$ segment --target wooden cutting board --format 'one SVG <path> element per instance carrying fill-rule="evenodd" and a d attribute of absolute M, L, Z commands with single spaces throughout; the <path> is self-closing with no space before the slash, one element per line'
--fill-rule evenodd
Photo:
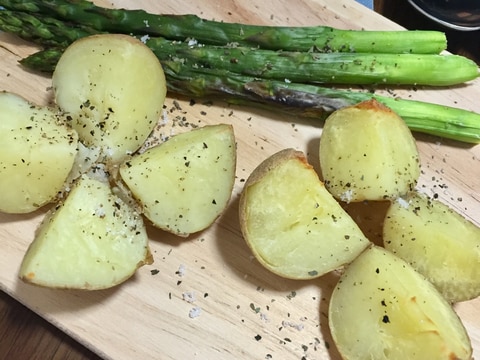
<path fill-rule="evenodd" d="M 154 229 L 149 229 L 154 265 L 142 267 L 130 281 L 114 289 L 94 292 L 58 291 L 26 285 L 17 279 L 18 268 L 45 210 L 22 216 L 0 214 L 0 288 L 105 358 L 120 359 L 301 359 L 340 359 L 330 336 L 327 324 L 328 301 L 336 280 L 335 274 L 309 281 L 285 280 L 270 273 L 256 262 L 242 239 L 237 218 L 238 196 L 245 180 L 253 169 L 266 157 L 283 148 L 293 147 L 306 152 L 312 164 L 318 168 L 317 150 L 322 123 L 247 108 L 231 107 L 219 101 L 205 104 L 198 100 L 195 104 L 172 95 L 166 101 L 167 116 L 162 130 L 166 136 L 187 130 L 193 126 L 223 122 L 233 124 L 238 143 L 237 179 L 230 205 L 226 211 L 210 229 L 187 239 L 181 239 Z M 299 0 L 294 3 L 284 0 L 209 1 L 205 0 L 147 0 L 139 1 L 113 0 L 112 5 L 119 7 L 140 7 L 153 12 L 170 13 L 193 13 L 205 18 L 234 22 L 285 25 L 314 25 L 323 24 L 346 29 L 399 29 L 397 25 L 351 0 Z M 480 226 L 480 146 L 469 146 L 418 134 L 418 145 L 421 153 L 422 171 L 419 187 L 429 194 L 438 194 L 439 198 Z M 0 34 L 0 89 L 15 92 L 39 104 L 51 102 L 50 79 L 24 70 L 16 63 L 20 58 L 34 51 L 32 47 L 6 34 Z M 394 90 L 397 96 L 445 104 L 480 112 L 480 81 L 475 81 L 452 89 L 436 89 Z M 455 307 L 471 336 L 475 358 L 480 358 L 480 299 L 459 304 Z M 371 221 L 371 229 L 375 227 L 375 214 L 366 214 L 365 219 Z M 198 310 L 197 316 L 191 316 L 192 309 Z"/>

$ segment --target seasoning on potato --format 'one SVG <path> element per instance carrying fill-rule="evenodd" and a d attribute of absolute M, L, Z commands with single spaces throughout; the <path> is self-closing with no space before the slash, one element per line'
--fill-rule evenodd
<path fill-rule="evenodd" d="M 235 179 L 236 161 L 236 147 L 233 126 L 224 124 L 219 124 L 199 128 L 173 136 L 167 141 L 131 158 L 121 165 L 119 171 L 121 178 L 133 196 L 140 205 L 144 214 L 155 226 L 180 236 L 187 236 L 192 233 L 203 230 L 213 223 L 218 216 L 224 211 L 230 199 Z"/>
<path fill-rule="evenodd" d="M 475 225 L 439 201 L 417 192 L 412 192 L 392 203 L 387 211 L 383 226 L 383 241 L 385 248 L 389 250 L 409 263 L 435 285 L 447 300 L 453 303 L 472 299 L 480 295 L 480 228 Z"/>
<path fill-rule="evenodd" d="M 105 161 L 118 164 L 141 147 L 157 123 L 161 114 L 166 94 L 166 81 L 162 67 L 158 59 L 148 47 L 138 39 L 127 35 L 110 34 L 91 36 L 78 40 L 68 47 L 59 60 L 52 77 L 52 81 L 56 103 L 68 116 L 70 125 L 78 132 L 82 141 L 87 147 L 100 147 Z"/>
<path fill-rule="evenodd" d="M 146 229 L 141 215 L 112 192 L 107 178 L 99 181 L 97 172 L 94 177 L 83 174 L 76 182 L 65 201 L 49 212 L 38 229 L 34 240 L 28 249 L 22 262 L 19 274 L 20 278 L 26 282 L 42 286 L 56 288 L 93 290 L 108 288 L 119 284 L 132 276 L 139 266 L 151 262 Z"/>
<path fill-rule="evenodd" d="M 327 118 L 321 135 L 319 151 L 321 171 L 326 186 L 336 199 L 347 202 L 354 202 L 366 200 L 382 200 L 393 199 L 408 192 L 414 188 L 420 175 L 419 156 L 415 140 L 410 130 L 402 119 L 390 109 L 375 100 L 370 100 L 335 111 Z"/>
<path fill-rule="evenodd" d="M 259 262 L 271 271 L 283 277 L 295 279 L 309 279 L 321 276 L 350 262 L 368 246 L 369 242 L 357 225 L 326 189 L 312 166 L 308 163 L 304 153 L 291 149 L 285 149 L 269 157 L 254 170 L 246 182 L 240 198 L 240 225 L 244 238 Z"/>
<path fill-rule="evenodd" d="M 403 260 L 381 247 L 372 246 L 347 266 L 332 294 L 329 306 L 329 326 L 337 348 L 345 360 L 369 359 L 400 360 L 423 360 L 427 359 L 446 360 L 470 360 L 472 355 L 471 343 L 465 328 L 454 310 L 433 285 Z"/>
<path fill-rule="evenodd" d="M 77 153 L 78 136 L 76 132 L 65 125 L 55 109 L 51 108 L 36 106 L 25 99 L 15 94 L 6 92 L 0 92 L 0 131 L 2 135 L 0 139 L 0 211 L 8 213 L 29 213 L 57 199 L 57 195 L 64 190 L 64 186 L 74 163 Z"/>

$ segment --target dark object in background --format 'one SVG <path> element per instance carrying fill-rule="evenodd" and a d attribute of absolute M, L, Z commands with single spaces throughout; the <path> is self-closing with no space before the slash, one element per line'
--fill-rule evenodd
<path fill-rule="evenodd" d="M 374 0 L 374 10 L 379 13 L 397 23 L 410 30 L 418 29 L 421 30 L 438 30 L 446 33 L 448 43 L 447 50 L 452 53 L 462 55 L 471 59 L 480 65 L 480 30 L 470 31 L 458 31 L 440 24 L 430 19 L 415 9 L 409 0 Z M 476 8 L 480 7 L 480 0 L 427 0 L 431 2 L 449 2 L 454 6 L 460 3 L 478 4 Z"/>
<path fill-rule="evenodd" d="M 477 0 L 408 0 L 412 6 L 422 14 L 444 26 L 461 31 L 473 31 L 480 30 L 480 2 Z"/>

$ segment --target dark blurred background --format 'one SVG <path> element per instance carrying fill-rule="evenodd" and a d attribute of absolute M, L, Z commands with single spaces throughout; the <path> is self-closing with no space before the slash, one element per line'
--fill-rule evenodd
<path fill-rule="evenodd" d="M 374 0 L 374 10 L 386 17 L 410 30 L 416 29 L 419 30 L 437 30 L 445 32 L 448 40 L 448 51 L 465 56 L 475 61 L 480 65 L 480 31 L 460 31 L 451 29 L 437 23 L 419 12 L 406 0 Z"/>

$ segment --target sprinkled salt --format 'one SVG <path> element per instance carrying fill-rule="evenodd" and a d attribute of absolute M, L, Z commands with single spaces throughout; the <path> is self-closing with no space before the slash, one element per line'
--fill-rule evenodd
<path fill-rule="evenodd" d="M 353 195 L 353 191 L 351 188 L 340 195 L 340 199 L 345 202 L 349 204 L 352 199 Z"/>
<path fill-rule="evenodd" d="M 177 275 L 181 277 L 185 276 L 186 270 L 186 268 L 184 264 L 181 264 L 178 269 L 176 273 Z"/>
<path fill-rule="evenodd" d="M 192 303 L 196 301 L 196 297 L 194 292 L 184 292 L 182 295 L 183 300 L 189 303 Z"/>
<path fill-rule="evenodd" d="M 141 42 L 145 44 L 146 44 L 146 43 L 150 38 L 150 37 L 147 33 L 147 35 L 142 36 L 140 39 Z"/>
<path fill-rule="evenodd" d="M 408 209 L 409 205 L 409 202 L 406 200 L 400 197 L 399 198 L 398 196 L 397 201 L 399 204 L 401 206 L 406 209 Z"/>
<path fill-rule="evenodd" d="M 194 46 L 198 44 L 198 41 L 195 39 L 189 39 L 188 44 L 188 46 Z"/>
<path fill-rule="evenodd" d="M 191 318 L 195 318 L 199 316 L 200 316 L 201 312 L 201 308 L 199 307 L 193 307 L 189 312 L 189 317 Z"/>

